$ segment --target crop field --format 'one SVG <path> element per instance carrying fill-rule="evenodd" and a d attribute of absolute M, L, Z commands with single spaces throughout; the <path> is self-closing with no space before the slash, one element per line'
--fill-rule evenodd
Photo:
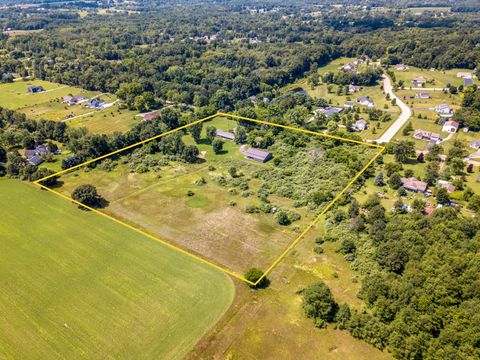
<path fill-rule="evenodd" d="M 68 197 L 77 186 L 84 184 L 93 184 L 108 203 L 102 212 L 210 261 L 237 274 L 242 274 L 251 266 L 265 269 L 281 254 L 316 217 L 321 209 L 310 210 L 306 204 L 296 206 L 292 199 L 275 194 L 269 196 L 269 211 L 260 211 L 262 204 L 257 195 L 265 185 L 264 174 L 277 172 L 273 161 L 262 163 L 247 159 L 243 156 L 244 146 L 225 140 L 223 151 L 217 154 L 212 151 L 212 147 L 206 140 L 206 125 L 231 131 L 239 124 L 234 120 L 218 117 L 205 123 L 198 146 L 201 160 L 193 164 L 167 159 L 160 154 L 148 155 L 145 161 L 154 164 L 151 168 L 135 166 L 136 153 L 124 156 L 118 155 L 108 161 L 111 166 L 100 164 L 93 169 L 85 168 L 64 174 L 60 178 L 60 187 L 54 189 Z M 319 175 L 314 171 L 304 176 L 306 184 L 311 183 L 308 176 L 322 176 L 324 185 L 335 188 L 338 194 L 353 176 L 346 167 L 325 170 Z M 286 209 L 298 213 L 298 219 L 290 224 L 279 224 L 275 216 L 275 209 Z M 187 146 L 194 143 L 191 135 L 184 133 L 182 140 Z M 299 158 L 309 157 L 312 150 L 307 148 L 295 156 Z M 373 152 L 366 152 L 365 163 L 373 156 Z M 294 182 L 301 180 L 287 169 Z M 271 147 L 273 157 L 277 156 L 275 147 Z M 237 175 L 231 175 L 231 167 L 236 169 Z M 304 192 L 306 197 L 310 190 L 307 185 Z M 321 138 L 318 144 L 325 140 Z"/>
<path fill-rule="evenodd" d="M 150 359 L 181 359 L 223 314 L 232 302 L 234 293 L 233 284 L 223 273 L 88 211 L 81 211 L 76 206 L 32 185 L 13 180 L 1 180 L 0 185 L 0 204 L 11 204 L 1 209 L 0 236 L 0 357 L 20 359 L 77 359 L 81 358 Z"/>
<path fill-rule="evenodd" d="M 123 132 L 128 130 L 140 121 L 140 118 L 135 118 L 136 112 L 125 109 L 120 109 L 118 105 L 116 96 L 109 94 L 103 94 L 96 92 L 40 80 L 28 80 L 26 81 L 16 81 L 12 83 L 0 84 L 0 106 L 19 111 L 25 114 L 30 118 L 39 120 L 40 119 L 68 122 L 73 127 L 85 127 L 90 131 L 96 133 L 111 133 L 117 131 Z M 107 103 L 112 105 L 106 109 L 100 110 L 92 109 L 85 106 L 85 102 L 70 106 L 62 102 L 65 95 L 83 96 L 86 99 L 93 97 L 99 97 Z M 31 85 L 41 86 L 47 91 L 38 93 L 28 93 L 27 88 Z"/>

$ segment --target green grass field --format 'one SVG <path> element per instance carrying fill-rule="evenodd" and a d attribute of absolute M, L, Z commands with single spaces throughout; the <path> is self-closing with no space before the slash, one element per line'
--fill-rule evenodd
<path fill-rule="evenodd" d="M 80 95 L 87 99 L 94 96 L 99 96 L 107 103 L 112 103 L 117 100 L 116 96 L 111 94 L 102 94 L 96 92 L 49 82 L 40 80 L 28 80 L 4 84 L 0 84 L 0 106 L 22 112 L 32 119 L 41 119 L 57 121 L 66 121 L 73 127 L 86 127 L 90 132 L 108 134 L 117 131 L 124 132 L 130 129 L 141 121 L 141 118 L 135 116 L 137 112 L 119 108 L 118 103 L 112 106 L 100 111 L 86 107 L 84 103 L 69 106 L 63 103 L 63 97 L 67 95 Z M 28 93 L 27 88 L 31 85 L 36 85 L 43 86 L 46 91 L 34 94 Z M 74 116 L 71 120 L 66 119 L 69 116 Z"/>
<path fill-rule="evenodd" d="M 80 210 L 74 205 L 32 185 L 13 180 L 1 180 L 0 185 L 0 204 L 11 204 L 1 209 L 0 236 L 0 358 L 13 359 L 107 359 L 175 359 L 182 358 L 223 314 L 232 302 L 234 291 L 231 281 L 222 273 L 93 213 Z"/>
<path fill-rule="evenodd" d="M 431 71 L 428 69 L 421 69 L 410 65 L 408 71 L 398 71 L 393 67 L 390 69 L 395 73 L 396 81 L 403 80 L 405 83 L 405 88 L 413 87 L 412 81 L 415 77 L 422 76 L 427 77 L 427 84 L 425 84 L 425 88 L 442 88 L 447 86 L 447 84 L 451 84 L 458 87 L 460 85 L 464 84 L 464 79 L 456 77 L 457 72 L 469 72 L 473 74 L 474 70 L 464 69 L 459 68 L 455 69 L 445 70 L 439 70 Z M 473 79 L 473 83 L 478 85 L 479 83 L 478 79 Z"/>
<path fill-rule="evenodd" d="M 93 92 L 87 92 L 87 91 L 72 87 L 53 83 L 47 81 L 37 80 L 29 80 L 25 81 L 18 81 L 0 85 L 0 106 L 15 110 L 30 107 L 36 105 L 47 103 L 72 93 L 76 95 L 84 93 L 88 96 Z M 47 91 L 39 93 L 28 93 L 27 88 L 31 85 L 44 86 L 42 87 Z"/>
<path fill-rule="evenodd" d="M 87 116 L 80 117 L 67 122 L 71 127 L 86 127 L 90 132 L 106 134 L 112 133 L 117 131 L 126 132 L 141 121 L 141 117 L 136 117 L 136 112 L 125 109 L 119 109 L 119 105 L 113 105 L 112 107 L 86 115 Z"/>

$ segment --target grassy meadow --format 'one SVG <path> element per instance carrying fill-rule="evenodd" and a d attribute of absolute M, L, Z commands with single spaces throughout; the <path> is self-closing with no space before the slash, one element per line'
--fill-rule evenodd
<path fill-rule="evenodd" d="M 141 121 L 136 112 L 120 108 L 115 95 L 91 91 L 40 80 L 28 80 L 24 81 L 16 81 L 12 83 L 0 84 L 0 106 L 19 111 L 25 114 L 30 118 L 38 120 L 41 119 L 67 122 L 73 127 L 85 127 L 90 131 L 94 133 L 112 133 L 116 131 L 125 132 Z M 99 97 L 104 100 L 107 104 L 116 103 L 106 109 L 100 110 L 92 109 L 85 106 L 85 103 L 81 103 L 71 106 L 63 103 L 63 97 L 67 95 L 82 96 L 86 99 L 93 97 Z M 46 91 L 38 93 L 28 93 L 27 88 L 31 85 L 43 86 Z"/>
<path fill-rule="evenodd" d="M 0 358 L 13 359 L 78 359 L 82 358 L 149 359 L 181 359 L 224 313 L 233 300 L 234 290 L 232 283 L 223 273 L 125 228 L 94 213 L 83 211 L 71 203 L 29 184 L 13 180 L 0 180 L 0 203 L 12 205 L 1 210 L 0 235 Z"/>
<path fill-rule="evenodd" d="M 188 164 L 177 162 L 171 162 L 160 170 L 143 173 L 133 173 L 122 161 L 111 171 L 106 171 L 99 168 L 89 171 L 80 170 L 62 176 L 63 185 L 59 190 L 68 196 L 79 185 L 85 183 L 94 184 L 105 199 L 109 200 L 109 206 L 104 211 L 129 223 L 139 227 L 167 241 L 207 258 L 242 275 L 251 266 L 267 268 L 276 258 L 297 236 L 296 227 L 304 228 L 314 218 L 304 209 L 295 209 L 302 215 L 302 219 L 289 226 L 278 225 L 273 214 L 256 213 L 248 214 L 245 210 L 248 206 L 260 202 L 254 195 L 244 196 L 239 188 L 232 194 L 232 188 L 219 185 L 214 179 L 220 176 L 229 177 L 228 170 L 233 165 L 243 174 L 240 178 L 248 179 L 249 192 L 255 193 L 262 184 L 261 180 L 252 178 L 252 173 L 261 168 L 274 166 L 269 162 L 264 164 L 245 159 L 240 150 L 240 145 L 225 140 L 223 153 L 215 154 L 210 144 L 203 142 L 197 145 L 205 161 L 197 164 Z M 221 118 L 217 118 L 205 124 L 231 131 L 237 124 L 236 121 Z M 291 200 L 275 197 L 271 199 L 279 205 L 292 207 Z M 194 144 L 190 135 L 185 135 L 183 139 L 186 144 Z M 205 179 L 205 183 L 199 186 L 195 183 L 200 179 Z M 205 125 L 202 133 L 205 137 Z M 188 196 L 189 191 L 194 195 Z"/>

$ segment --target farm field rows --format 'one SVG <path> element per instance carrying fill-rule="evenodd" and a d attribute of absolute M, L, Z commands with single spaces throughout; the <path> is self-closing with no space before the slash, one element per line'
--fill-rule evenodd
<path fill-rule="evenodd" d="M 0 349 L 5 358 L 38 359 L 109 358 L 178 359 L 183 357 L 230 306 L 234 293 L 233 283 L 222 273 L 95 214 L 79 210 L 76 206 L 32 185 L 13 180 L 1 180 L 0 185 L 0 203 L 13 205 L 1 210 L 0 235 L 1 247 L 0 260 Z"/>
<path fill-rule="evenodd" d="M 116 131 L 125 132 L 140 121 L 140 118 L 135 118 L 136 112 L 125 109 L 121 109 L 116 102 L 118 98 L 111 94 L 102 94 L 99 92 L 91 91 L 63 85 L 41 80 L 27 80 L 25 81 L 17 81 L 10 83 L 0 84 L 0 106 L 10 109 L 20 111 L 30 118 L 38 120 L 43 119 L 57 121 L 67 121 L 71 127 L 85 127 L 90 131 L 96 133 L 112 133 Z M 85 102 L 70 106 L 62 102 L 65 95 L 83 96 L 86 99 L 93 97 L 99 97 L 108 104 L 112 104 L 107 108 L 100 110 L 92 109 L 85 106 Z M 29 85 L 42 86 L 45 90 L 44 92 L 34 93 L 28 93 L 27 89 Z"/>

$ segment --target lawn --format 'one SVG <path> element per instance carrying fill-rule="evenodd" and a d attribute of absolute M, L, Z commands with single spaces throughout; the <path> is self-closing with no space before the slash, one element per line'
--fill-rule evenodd
<path fill-rule="evenodd" d="M 11 205 L 1 210 L 0 235 L 1 246 L 0 263 L 0 352 L 5 358 L 44 359 L 114 358 L 119 359 L 181 359 L 223 314 L 232 302 L 234 291 L 231 281 L 222 273 L 93 213 L 82 211 L 72 204 L 32 185 L 13 180 L 1 180 L 0 185 L 0 203 Z"/>
<path fill-rule="evenodd" d="M 48 103 L 69 94 L 76 94 L 84 92 L 86 94 L 90 94 L 91 92 L 72 87 L 41 80 L 28 80 L 26 81 L 17 81 L 10 83 L 0 84 L 0 106 L 15 110 L 30 107 L 36 105 Z M 31 85 L 42 86 L 46 91 L 39 93 L 28 93 L 28 87 Z"/>
<path fill-rule="evenodd" d="M 456 77 L 457 72 L 467 72 L 474 73 L 474 70 L 457 68 L 458 69 L 442 70 L 437 70 L 431 71 L 428 69 L 421 69 L 413 66 L 409 66 L 409 69 L 405 71 L 397 71 L 394 66 L 390 69 L 395 73 L 396 81 L 403 80 L 406 88 L 413 87 L 412 80 L 416 77 L 423 76 L 427 78 L 427 82 L 424 87 L 431 88 L 443 88 L 450 84 L 458 87 L 460 85 L 464 85 L 464 79 Z M 473 83 L 478 85 L 479 82 L 477 78 L 473 79 Z"/>
<path fill-rule="evenodd" d="M 89 91 L 83 89 L 62 85 L 40 80 L 33 80 L 29 81 L 18 81 L 6 84 L 0 84 L 0 106 L 15 110 L 22 112 L 32 119 L 41 119 L 57 121 L 65 121 L 73 127 L 86 127 L 91 133 L 103 133 L 108 134 L 117 131 L 122 132 L 126 132 L 141 121 L 141 118 L 136 117 L 137 112 L 125 109 L 121 109 L 117 103 L 112 106 L 102 110 L 91 109 L 85 106 L 85 103 L 81 103 L 71 106 L 66 105 L 62 102 L 63 96 L 70 95 L 80 95 L 87 99 L 91 97 L 98 96 L 108 104 L 116 102 L 117 100 L 116 96 L 111 94 L 100 94 L 99 92 Z M 31 94 L 26 91 L 29 85 L 34 85 L 43 86 L 46 91 L 39 93 Z M 69 120 L 68 117 L 74 117 Z"/>
<path fill-rule="evenodd" d="M 90 132 L 106 134 L 112 133 L 117 131 L 122 132 L 126 132 L 141 121 L 141 117 L 136 117 L 137 113 L 127 109 L 120 109 L 118 105 L 116 104 L 111 107 L 100 111 L 96 111 L 87 115 L 73 119 L 68 122 L 69 126 L 76 127 L 86 127 Z"/>

